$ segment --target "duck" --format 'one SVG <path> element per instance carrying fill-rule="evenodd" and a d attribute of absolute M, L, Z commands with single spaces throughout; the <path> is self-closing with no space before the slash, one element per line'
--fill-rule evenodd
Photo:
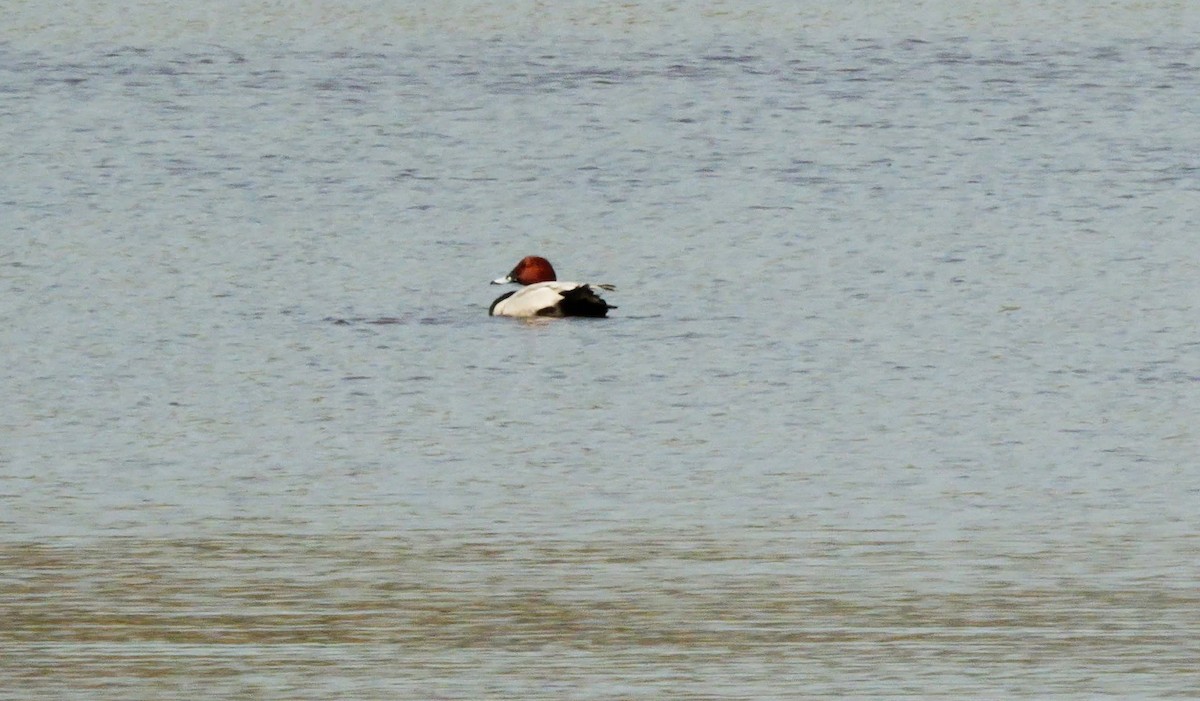
<path fill-rule="evenodd" d="M 519 261 L 507 276 L 492 281 L 491 284 L 520 284 L 521 288 L 500 296 L 489 307 L 489 316 L 529 317 L 580 317 L 603 318 L 614 306 L 609 304 L 597 294 L 596 289 L 612 291 L 616 288 L 608 284 L 583 283 L 558 281 L 554 268 L 548 260 L 539 256 L 526 256 Z"/>

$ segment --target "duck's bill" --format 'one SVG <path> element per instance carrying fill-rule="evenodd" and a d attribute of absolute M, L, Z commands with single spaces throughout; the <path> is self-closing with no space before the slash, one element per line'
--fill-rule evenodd
<path fill-rule="evenodd" d="M 507 276 L 493 280 L 490 284 L 496 285 L 499 284 L 507 284 L 513 282 L 510 276 Z"/>

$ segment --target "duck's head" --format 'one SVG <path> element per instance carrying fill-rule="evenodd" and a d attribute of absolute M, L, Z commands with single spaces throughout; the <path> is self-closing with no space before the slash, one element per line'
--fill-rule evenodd
<path fill-rule="evenodd" d="M 550 262 L 544 258 L 537 256 L 526 256 L 517 263 L 507 276 L 492 281 L 492 284 L 516 283 L 522 285 L 529 285 L 541 282 L 556 281 L 556 274 Z"/>

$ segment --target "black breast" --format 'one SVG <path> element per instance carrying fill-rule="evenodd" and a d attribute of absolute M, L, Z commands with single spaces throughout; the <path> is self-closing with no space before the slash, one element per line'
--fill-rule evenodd
<path fill-rule="evenodd" d="M 494 315 L 494 310 L 497 305 L 502 301 L 510 297 L 517 292 L 517 290 L 513 290 L 506 293 L 495 299 L 489 308 L 489 315 Z"/>

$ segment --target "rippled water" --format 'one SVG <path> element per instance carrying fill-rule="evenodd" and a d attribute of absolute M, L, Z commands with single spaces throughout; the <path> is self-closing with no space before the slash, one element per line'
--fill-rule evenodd
<path fill-rule="evenodd" d="M 1104 693 L 1191 696 L 1195 688 L 1193 635 L 1199 619 L 1195 588 L 1129 587 L 1058 581 L 1031 586 L 992 584 L 951 592 L 933 584 L 940 553 L 916 550 L 896 534 L 874 533 L 833 542 L 783 543 L 745 537 L 735 548 L 727 535 L 658 532 L 652 541 L 629 531 L 569 544 L 536 537 L 509 539 L 482 534 L 434 545 L 420 535 L 397 538 L 263 536 L 215 540 L 108 540 L 100 549 L 36 546 L 5 548 L 5 571 L 24 573 L 9 593 L 7 686 L 69 696 L 206 692 L 314 698 L 336 695 L 428 698 L 494 696 L 634 696 L 733 697 L 834 695 L 943 696 L 985 693 L 1066 696 Z M 1038 564 L 1037 554 L 978 564 L 993 575 Z M 899 579 L 890 586 L 856 581 L 856 573 L 893 570 Z M 904 586 L 915 567 L 923 570 L 924 586 Z"/>
<path fill-rule="evenodd" d="M 1200 94 L 1194 33 L 1135 40 L 1124 33 L 1172 14 L 1165 5 L 1087 21 L 1094 32 L 1066 40 L 1044 27 L 978 2 L 952 15 L 956 35 L 854 20 L 854 2 L 819 22 L 765 7 L 717 26 L 708 11 L 684 6 L 678 31 L 659 10 L 614 17 L 566 4 L 545 18 L 550 34 L 529 33 L 519 17 L 342 13 L 294 47 L 285 40 L 312 7 L 279 24 L 261 15 L 216 45 L 191 10 L 142 9 L 129 25 L 105 24 L 103 6 L 63 6 L 76 23 L 42 25 L 24 8 L 0 53 L 0 138 L 10 166 L 0 174 L 0 325 L 5 329 L 0 426 L 0 687 L 15 698 L 396 698 L 1197 697 L 1200 652 L 1197 274 Z M 493 279 L 533 252 L 549 256 L 564 277 L 615 283 L 613 318 L 530 323 L 486 317 Z M 414 23 L 423 28 L 368 44 L 351 40 Z M 93 44 L 61 42 L 89 24 L 100 28 Z"/>

